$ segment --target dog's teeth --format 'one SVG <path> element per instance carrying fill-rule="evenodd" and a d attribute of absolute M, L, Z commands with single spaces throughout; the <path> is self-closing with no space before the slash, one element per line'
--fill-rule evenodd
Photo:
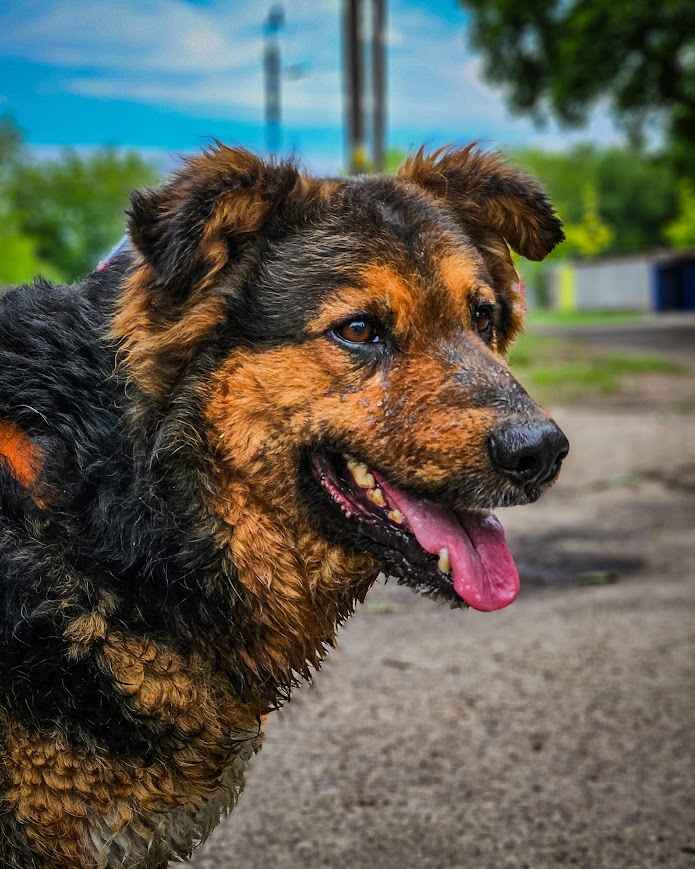
<path fill-rule="evenodd" d="M 367 490 L 367 497 L 376 505 L 383 508 L 386 504 L 382 491 L 377 487 Z"/>
<path fill-rule="evenodd" d="M 439 551 L 438 566 L 439 570 L 443 573 L 447 574 L 451 574 L 451 569 L 448 548 L 444 547 Z"/>
<path fill-rule="evenodd" d="M 392 510 L 388 512 L 387 517 L 393 522 L 397 524 L 402 524 L 404 520 L 403 514 L 399 510 L 395 509 L 397 510 Z"/>
<path fill-rule="evenodd" d="M 375 479 L 364 463 L 357 462 L 352 464 L 348 462 L 348 466 L 354 479 L 361 488 L 372 489 L 376 484 Z"/>

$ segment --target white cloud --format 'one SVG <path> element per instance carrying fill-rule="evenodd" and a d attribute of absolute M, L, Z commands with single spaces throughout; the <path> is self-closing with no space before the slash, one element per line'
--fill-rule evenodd
<path fill-rule="evenodd" d="M 482 144 L 497 145 L 529 143 L 540 147 L 557 148 L 567 147 L 575 142 L 594 139 L 605 144 L 620 141 L 622 137 L 610 119 L 605 105 L 598 106 L 591 116 L 587 126 L 577 131 L 565 131 L 552 122 L 539 130 L 528 116 L 524 118 L 512 114 L 506 105 L 504 91 L 485 82 L 481 58 L 472 54 L 468 46 L 464 16 L 458 26 L 421 9 L 411 9 L 399 0 L 397 31 L 390 57 L 390 88 L 391 126 L 396 130 L 409 129 L 425 138 L 439 139 L 443 135 L 453 142 L 462 139 L 479 139 Z"/>
<path fill-rule="evenodd" d="M 52 79 L 53 88 L 92 98 L 129 100 L 211 117 L 261 121 L 263 90 L 261 62 L 263 46 L 262 23 L 270 3 L 217 1 L 198 7 L 181 0 L 91 0 L 30 0 L 0 12 L 0 54 L 50 64 L 64 71 Z M 484 82 L 479 58 L 471 54 L 466 42 L 466 16 L 443 18 L 415 0 L 391 0 L 389 16 L 389 123 L 394 141 L 401 143 L 479 138 L 486 143 L 516 144 L 526 142 L 555 148 L 588 137 L 604 142 L 620 139 L 603 106 L 596 111 L 588 128 L 569 135 L 554 124 L 539 132 L 529 119 L 512 117 L 505 105 L 503 93 Z M 342 82 L 340 66 L 340 0 L 296 0 L 286 4 L 286 22 L 280 38 L 284 66 L 304 65 L 306 74 L 297 80 L 286 77 L 283 83 L 283 115 L 288 128 L 338 128 L 342 115 Z"/>
<path fill-rule="evenodd" d="M 235 4 L 222 0 L 205 7 L 195 7 L 181 0 L 120 0 L 114 4 L 101 0 L 89 4 L 66 0 L 36 0 L 0 13 L 0 54 L 50 64 L 65 70 L 62 77 L 53 81 L 53 87 L 73 94 L 110 99 L 126 99 L 226 117 L 253 116 L 259 120 L 263 102 L 262 62 L 263 50 L 262 25 L 268 5 L 251 3 Z M 284 66 L 305 66 L 306 74 L 297 79 L 288 75 L 283 83 L 283 110 L 294 123 L 336 125 L 341 119 L 339 0 L 297 0 L 290 6 L 281 39 Z"/>
<path fill-rule="evenodd" d="M 228 4 L 219 3 L 209 8 L 194 7 L 182 0 L 119 0 L 112 2 L 105 0 L 83 3 L 72 0 L 31 0 L 20 5 L 7 5 L 0 15 L 0 50 L 3 54 L 64 67 L 128 70 L 134 72 L 213 72 L 238 68 L 257 60 L 261 43 L 257 14 L 250 14 L 252 6 L 246 6 L 245 14 L 231 13 Z"/>

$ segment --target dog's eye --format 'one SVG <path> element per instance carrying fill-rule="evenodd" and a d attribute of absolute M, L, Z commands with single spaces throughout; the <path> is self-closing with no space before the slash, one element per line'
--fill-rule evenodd
<path fill-rule="evenodd" d="M 335 335 L 342 340 L 350 344 L 361 345 L 379 343 L 381 340 L 376 324 L 365 318 L 355 318 L 336 327 L 332 330 Z"/>
<path fill-rule="evenodd" d="M 483 303 L 476 306 L 473 312 L 473 325 L 476 332 L 483 340 L 488 341 L 492 338 L 495 323 L 494 318 L 494 307 L 490 304 Z"/>

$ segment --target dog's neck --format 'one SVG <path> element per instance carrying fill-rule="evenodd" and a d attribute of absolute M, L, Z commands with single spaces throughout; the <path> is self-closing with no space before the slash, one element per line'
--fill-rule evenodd
<path fill-rule="evenodd" d="M 334 645 L 337 627 L 353 613 L 356 603 L 362 600 L 379 573 L 374 559 L 367 554 L 348 553 L 341 547 L 319 537 L 307 524 L 307 517 L 297 505 L 297 496 L 280 468 L 272 472 L 272 478 L 243 479 L 231 472 L 224 473 L 218 479 L 217 524 L 216 537 L 221 551 L 227 552 L 248 612 L 249 628 L 236 654 L 251 678 L 259 677 L 264 684 L 268 678 L 281 687 L 290 686 L 297 676 L 307 677 L 311 670 L 318 667 L 327 650 Z M 266 496 L 272 491 L 272 500 Z"/>
<path fill-rule="evenodd" d="M 286 697 L 292 684 L 309 676 L 334 644 L 337 627 L 351 615 L 377 577 L 378 568 L 372 556 L 349 551 L 317 534 L 289 476 L 287 464 L 280 456 L 249 473 L 216 463 L 206 448 L 201 433 L 189 435 L 193 441 L 168 440 L 160 430 L 148 444 L 140 443 L 135 469 L 133 497 L 138 496 L 137 478 L 149 476 L 138 472 L 137 465 L 145 462 L 158 479 L 159 488 L 150 498 L 151 577 L 140 592 L 151 596 L 141 604 L 156 623 L 164 586 L 171 606 L 165 622 L 184 642 L 202 648 L 196 641 L 202 635 L 208 656 L 229 674 L 242 694 L 270 708 Z M 162 515 L 156 504 L 165 505 L 171 517 L 161 532 L 156 525 Z"/>

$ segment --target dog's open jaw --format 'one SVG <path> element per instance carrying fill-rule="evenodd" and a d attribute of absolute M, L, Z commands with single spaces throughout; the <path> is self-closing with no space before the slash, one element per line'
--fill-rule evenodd
<path fill-rule="evenodd" d="M 429 500 L 415 496 L 388 482 L 382 475 L 365 464 L 345 455 L 318 453 L 312 459 L 314 474 L 330 497 L 340 508 L 348 521 L 355 522 L 360 531 L 381 554 L 385 569 L 407 583 L 448 597 L 481 611 L 499 610 L 514 601 L 519 591 L 519 574 L 505 540 L 504 530 L 495 516 L 487 512 L 476 510 L 454 512 Z"/>

